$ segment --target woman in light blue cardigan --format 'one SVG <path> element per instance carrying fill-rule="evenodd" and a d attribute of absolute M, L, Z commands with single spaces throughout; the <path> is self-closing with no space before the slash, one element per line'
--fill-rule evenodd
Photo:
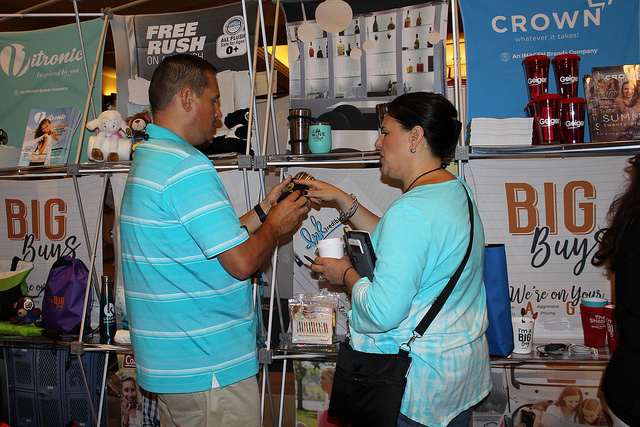
<path fill-rule="evenodd" d="M 442 167 L 452 158 L 461 128 L 455 107 L 440 94 L 421 92 L 401 95 L 387 105 L 380 135 L 374 146 L 380 151 L 381 173 L 385 176 L 400 181 L 404 192 L 380 218 L 358 204 L 356 197 L 322 181 L 306 181 L 308 198 L 317 203 L 332 202 L 339 206 L 342 218 L 351 222 L 354 228 L 370 231 L 377 258 L 372 282 L 358 274 L 346 255 L 340 260 L 318 257 L 311 269 L 322 274 L 327 281 L 344 287 L 351 296 L 352 308 L 348 315 L 352 347 L 357 350 L 374 353 L 397 353 L 399 346 L 411 337 L 412 332 L 460 264 L 469 243 L 470 225 L 466 183 Z M 412 365 L 402 403 L 398 426 L 427 426 L 468 425 L 474 406 L 489 393 L 491 386 L 488 346 L 484 335 L 488 323 L 483 278 L 484 231 L 478 213 L 474 207 L 475 229 L 471 254 L 461 276 L 443 308 L 422 337 L 415 340 L 411 348 Z"/>

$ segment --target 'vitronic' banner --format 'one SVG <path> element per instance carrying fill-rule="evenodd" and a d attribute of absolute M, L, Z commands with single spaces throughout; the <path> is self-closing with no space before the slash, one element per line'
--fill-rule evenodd
<path fill-rule="evenodd" d="M 103 20 L 98 19 L 81 23 L 86 58 L 83 55 L 77 26 L 73 24 L 47 29 L 22 32 L 0 32 L 0 122 L 0 127 L 6 131 L 9 138 L 8 145 L 21 147 L 25 138 L 25 133 L 31 109 L 49 110 L 60 108 L 73 107 L 80 112 L 84 111 L 88 94 L 88 84 L 83 61 L 86 59 L 89 76 L 92 72 L 98 48 Z M 95 114 L 99 114 L 101 110 L 101 100 L 102 72 L 100 59 L 96 76 L 94 95 Z M 75 161 L 80 131 L 75 133 L 69 156 L 69 162 Z M 88 160 L 85 153 L 80 161 Z"/>

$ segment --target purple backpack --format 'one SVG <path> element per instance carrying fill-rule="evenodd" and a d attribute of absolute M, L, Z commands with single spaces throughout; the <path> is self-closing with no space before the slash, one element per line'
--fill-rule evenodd
<path fill-rule="evenodd" d="M 42 316 L 44 329 L 54 329 L 64 332 L 74 331 L 78 334 L 83 312 L 84 300 L 88 277 L 88 270 L 82 260 L 68 256 L 62 256 L 51 267 L 45 286 L 45 291 L 42 306 Z M 92 291 L 90 288 L 85 320 L 86 329 L 90 331 L 90 318 L 92 295 Z"/>

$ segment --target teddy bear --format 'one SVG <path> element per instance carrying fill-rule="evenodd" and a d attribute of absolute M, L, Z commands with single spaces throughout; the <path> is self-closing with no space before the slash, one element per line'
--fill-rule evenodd
<path fill-rule="evenodd" d="M 116 110 L 105 110 L 95 119 L 87 122 L 86 128 L 93 131 L 97 129 L 98 134 L 89 138 L 87 153 L 89 160 L 96 162 L 102 162 L 106 161 L 111 162 L 129 160 L 130 156 L 132 143 L 129 139 L 123 137 L 120 131 L 126 132 L 127 126 L 120 113 Z"/>
<path fill-rule="evenodd" d="M 228 114 L 224 119 L 224 123 L 228 130 L 224 135 L 216 136 L 212 140 L 200 145 L 196 147 L 205 154 L 214 154 L 234 152 L 245 154 L 247 145 L 248 125 L 248 116 L 249 108 L 240 109 Z M 254 154 L 251 149 L 251 154 Z"/>
<path fill-rule="evenodd" d="M 131 159 L 133 157 L 136 147 L 145 140 L 146 135 L 145 130 L 148 124 L 152 123 L 151 113 L 146 109 L 124 119 L 127 126 L 126 135 L 132 142 L 132 148 Z"/>
<path fill-rule="evenodd" d="M 38 327 L 42 327 L 42 319 L 41 321 L 42 309 L 35 307 L 32 297 L 24 296 L 18 299 L 13 305 L 14 310 L 17 312 L 17 315 L 10 318 L 10 323 L 16 325 L 24 325 L 33 324 Z"/>

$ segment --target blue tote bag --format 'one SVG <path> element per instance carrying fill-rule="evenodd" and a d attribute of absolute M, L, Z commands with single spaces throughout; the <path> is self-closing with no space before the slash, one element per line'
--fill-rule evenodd
<path fill-rule="evenodd" d="M 514 348 L 511 308 L 511 303 L 509 295 L 509 289 L 506 254 L 504 244 L 491 244 L 485 246 L 484 263 L 484 282 L 486 290 L 487 306 L 489 324 L 486 334 L 490 356 L 508 356 Z"/>

